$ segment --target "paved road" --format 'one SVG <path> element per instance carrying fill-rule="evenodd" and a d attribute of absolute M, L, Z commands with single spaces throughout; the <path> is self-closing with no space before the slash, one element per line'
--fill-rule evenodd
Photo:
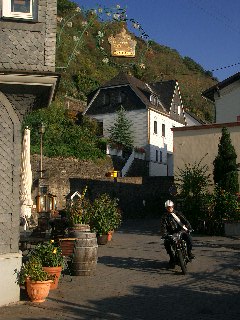
<path fill-rule="evenodd" d="M 197 257 L 189 266 L 187 275 L 182 275 L 178 267 L 174 270 L 167 269 L 167 257 L 158 233 L 158 220 L 131 221 L 125 223 L 119 231 L 115 233 L 111 242 L 104 246 L 99 246 L 98 253 L 99 257 L 96 275 L 88 277 L 71 277 L 67 275 L 61 279 L 58 289 L 51 292 L 46 302 L 37 305 L 27 302 L 27 298 L 23 295 L 22 302 L 18 304 L 0 308 L 0 319 L 18 320 L 27 319 L 45 320 L 50 319 L 70 319 L 135 320 L 151 319 L 178 320 L 188 318 L 192 320 L 240 320 L 240 295 L 239 291 L 240 285 L 240 239 L 234 239 L 222 237 L 194 237 L 194 252 Z"/>

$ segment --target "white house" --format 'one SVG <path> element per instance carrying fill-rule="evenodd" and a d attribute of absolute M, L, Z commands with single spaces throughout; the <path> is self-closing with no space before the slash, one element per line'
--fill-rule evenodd
<path fill-rule="evenodd" d="M 224 123 L 229 122 L 227 123 L 233 122 L 240 121 L 240 102 L 239 104 L 240 98 L 240 72 L 239 72 L 206 90 L 201 95 L 215 104 L 215 123 Z"/>
<path fill-rule="evenodd" d="M 186 121 L 178 83 L 176 80 L 163 81 L 154 83 L 146 83 L 130 75 L 121 72 L 115 77 L 90 95 L 87 108 L 84 113 L 89 116 L 98 120 L 102 125 L 104 137 L 108 137 L 109 133 L 108 129 L 115 123 L 116 113 L 122 105 L 125 110 L 128 118 L 132 123 L 132 128 L 134 139 L 134 147 L 145 148 L 145 158 L 149 176 L 173 176 L 173 134 L 171 128 L 178 127 L 186 125 Z"/>

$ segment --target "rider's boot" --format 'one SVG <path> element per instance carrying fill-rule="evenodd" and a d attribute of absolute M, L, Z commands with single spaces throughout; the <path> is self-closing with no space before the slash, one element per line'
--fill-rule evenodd
<path fill-rule="evenodd" d="M 175 260 L 173 254 L 171 253 L 173 252 L 169 253 L 170 258 L 169 263 L 169 268 L 175 268 Z"/>

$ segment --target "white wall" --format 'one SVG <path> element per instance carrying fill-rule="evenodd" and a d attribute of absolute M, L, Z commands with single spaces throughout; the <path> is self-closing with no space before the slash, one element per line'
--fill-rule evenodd
<path fill-rule="evenodd" d="M 166 176 L 169 172 L 171 176 L 173 172 L 173 161 L 168 163 L 168 154 L 173 154 L 173 133 L 171 129 L 174 127 L 182 127 L 183 125 L 175 121 L 164 115 L 158 113 L 154 111 L 150 110 L 149 117 L 149 122 L 150 126 L 149 131 L 150 156 L 149 158 L 150 162 L 149 166 L 150 170 L 150 176 Z M 162 124 L 165 124 L 165 137 L 162 136 Z M 157 133 L 154 133 L 154 121 L 157 121 Z M 162 162 L 160 162 L 160 150 L 162 153 Z M 158 161 L 156 161 L 156 151 L 158 151 Z M 167 169 L 167 164 L 169 165 Z"/>
<path fill-rule="evenodd" d="M 0 306 L 3 306 L 11 303 L 15 303 L 19 301 L 20 299 L 20 288 L 18 284 L 17 283 L 17 276 L 15 272 L 15 268 L 19 272 L 22 264 L 22 254 L 20 253 L 9 253 L 7 254 L 1 254 L 0 257 L 0 282 L 1 286 L 0 295 Z"/>
<path fill-rule="evenodd" d="M 132 121 L 133 124 L 131 128 L 132 132 L 133 132 L 134 144 L 135 147 L 146 147 L 147 143 L 148 131 L 147 129 L 148 125 L 147 114 L 147 110 L 143 109 L 134 111 L 129 111 L 125 114 L 127 114 L 127 118 Z M 113 125 L 116 120 L 117 115 L 114 113 L 111 113 L 107 114 L 102 114 L 91 116 L 99 121 L 103 121 L 103 133 L 104 137 L 109 137 L 109 133 L 108 129 Z"/>
<path fill-rule="evenodd" d="M 237 116 L 240 116 L 240 81 L 237 81 L 232 84 L 220 90 L 220 98 L 216 92 L 215 95 L 216 117 L 216 123 L 236 122 L 237 120 Z"/>

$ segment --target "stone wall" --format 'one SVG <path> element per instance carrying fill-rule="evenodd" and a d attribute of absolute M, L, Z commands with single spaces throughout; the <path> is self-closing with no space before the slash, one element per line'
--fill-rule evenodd
<path fill-rule="evenodd" d="M 44 171 L 43 176 L 46 180 L 46 185 L 48 185 L 50 193 L 57 196 L 57 208 L 60 210 L 65 207 L 66 197 L 70 192 L 70 180 L 68 179 L 75 178 L 89 179 L 92 180 L 105 179 L 105 175 L 108 171 L 113 170 L 112 162 L 110 156 L 105 160 L 100 160 L 96 162 L 80 160 L 72 158 L 53 158 L 43 157 L 43 169 Z M 37 180 L 39 177 L 40 159 L 40 155 L 31 155 L 31 163 L 33 174 L 33 179 L 35 187 L 32 195 L 34 201 L 37 194 Z"/>
<path fill-rule="evenodd" d="M 125 216 L 130 217 L 153 216 L 159 215 L 164 208 L 163 205 L 165 200 L 170 197 L 169 192 L 169 188 L 173 182 L 173 177 L 138 177 L 106 178 L 105 173 L 113 169 L 112 161 L 110 157 L 103 161 L 94 162 L 90 161 L 82 161 L 71 158 L 51 158 L 43 157 L 43 162 L 44 176 L 50 193 L 57 196 L 57 209 L 60 210 L 64 209 L 66 204 L 66 197 L 71 193 L 77 191 L 81 192 L 85 186 L 89 186 L 87 195 L 92 201 L 98 194 L 107 193 L 111 196 L 119 198 L 119 204 Z M 40 155 L 32 155 L 31 162 L 33 174 L 33 178 L 36 182 L 39 176 Z M 33 191 L 32 198 L 35 198 L 37 194 L 37 184 L 35 183 L 36 187 Z"/>

